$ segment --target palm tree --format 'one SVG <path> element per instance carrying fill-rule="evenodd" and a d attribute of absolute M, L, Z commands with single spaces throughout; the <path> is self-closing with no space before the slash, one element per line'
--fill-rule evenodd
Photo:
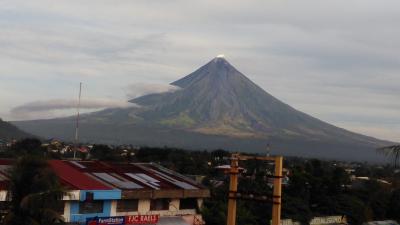
<path fill-rule="evenodd" d="M 64 194 L 58 181 L 58 179 L 45 160 L 28 156 L 24 156 L 17 160 L 10 172 L 10 178 L 9 199 L 11 203 L 9 211 L 4 220 L 4 225 L 51 225 L 63 223 L 62 217 L 57 210 L 58 207 Z"/>
<path fill-rule="evenodd" d="M 391 145 L 393 146 L 389 146 L 380 148 L 377 149 L 377 152 L 382 154 L 386 156 L 391 159 L 391 160 L 393 164 L 395 169 L 397 168 L 399 160 L 400 160 L 400 145 Z"/>

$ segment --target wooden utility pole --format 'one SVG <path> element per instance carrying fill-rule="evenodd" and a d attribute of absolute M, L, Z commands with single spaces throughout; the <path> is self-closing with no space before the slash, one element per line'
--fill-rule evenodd
<path fill-rule="evenodd" d="M 280 225 L 281 213 L 281 206 L 282 186 L 282 170 L 283 158 L 282 156 L 279 156 L 275 157 L 275 173 L 273 189 L 273 198 L 272 219 L 272 225 Z"/>
<path fill-rule="evenodd" d="M 231 162 L 230 175 L 229 197 L 228 202 L 228 210 L 227 221 L 227 225 L 235 225 L 236 223 L 236 206 L 237 204 L 236 195 L 238 183 L 238 179 L 239 167 L 238 162 L 239 164 L 239 159 L 238 154 L 232 154 Z"/>
<path fill-rule="evenodd" d="M 281 209 L 282 181 L 282 177 L 283 157 L 281 156 L 269 157 L 271 156 L 264 157 L 260 156 L 244 156 L 235 153 L 231 156 L 230 179 L 229 193 L 228 206 L 227 225 L 236 225 L 236 213 L 237 195 L 238 197 L 237 189 L 238 185 L 239 163 L 240 160 L 248 160 L 252 159 L 254 160 L 273 161 L 275 164 L 275 170 L 273 178 L 274 179 L 273 188 L 273 192 L 272 201 L 273 205 L 272 210 L 272 225 L 280 225 L 281 215 Z"/>

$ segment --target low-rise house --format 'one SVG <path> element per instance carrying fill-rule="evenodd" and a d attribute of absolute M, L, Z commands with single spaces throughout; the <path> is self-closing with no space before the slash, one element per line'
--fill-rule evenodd
<path fill-rule="evenodd" d="M 4 151 L 7 147 L 7 142 L 4 140 L 0 139 L 0 151 Z"/>
<path fill-rule="evenodd" d="M 310 222 L 308 223 L 311 225 L 346 225 L 348 224 L 346 216 L 323 216 L 321 217 L 316 217 L 312 218 Z"/>
<path fill-rule="evenodd" d="M 352 175 L 356 172 L 356 170 L 352 168 L 347 168 L 345 169 L 344 169 L 347 174 Z"/>
<path fill-rule="evenodd" d="M 346 216 L 323 216 L 319 217 L 316 217 L 312 218 L 309 222 L 310 225 L 346 225 L 348 224 Z M 301 225 L 301 222 L 290 219 L 282 219 L 281 221 L 281 225 Z"/>
<path fill-rule="evenodd" d="M 48 162 L 59 178 L 62 185 L 68 190 L 63 200 L 63 205 L 60 210 L 66 222 L 72 223 L 83 224 L 92 220 L 93 224 L 98 220 L 122 221 L 120 224 L 131 224 L 140 222 L 142 224 L 183 224 L 203 224 L 203 220 L 198 212 L 203 203 L 203 199 L 210 196 L 209 190 L 192 180 L 184 176 L 167 169 L 156 164 L 146 163 L 123 164 L 117 163 L 108 163 L 97 161 L 73 161 L 52 160 Z M 0 174 L 2 179 L 0 187 L 0 202 L 7 205 L 7 172 L 11 165 L 12 161 L 0 160 Z"/>
<path fill-rule="evenodd" d="M 363 223 L 362 225 L 398 225 L 400 224 L 396 221 L 392 220 L 385 220 L 381 221 L 372 221 Z"/>
<path fill-rule="evenodd" d="M 374 181 L 384 186 L 391 186 L 391 184 L 390 182 L 383 179 L 378 179 L 367 177 L 361 177 L 351 176 L 351 185 L 350 187 L 355 189 L 364 187 L 366 182 L 370 181 Z"/>

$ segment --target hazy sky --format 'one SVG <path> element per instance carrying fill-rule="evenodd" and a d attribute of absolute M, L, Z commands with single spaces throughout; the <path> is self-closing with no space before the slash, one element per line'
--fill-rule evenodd
<path fill-rule="evenodd" d="M 191 72 L 221 53 L 239 70 L 271 94 L 298 109 L 318 118 L 344 128 L 385 139 L 400 141 L 400 1 L 338 0 L 326 1 L 244 0 L 201 0 L 197 1 L 181 0 L 135 0 L 35 1 L 0 1 L 0 116 L 6 120 L 15 120 L 53 117 L 73 113 L 80 81 L 84 82 L 83 104 L 87 111 L 108 107 L 125 106 L 128 98 L 153 91 L 160 91 L 172 89 L 167 84 Z"/>

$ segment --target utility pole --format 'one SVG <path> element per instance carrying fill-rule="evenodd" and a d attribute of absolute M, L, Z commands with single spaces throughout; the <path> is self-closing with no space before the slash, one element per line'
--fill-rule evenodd
<path fill-rule="evenodd" d="M 231 160 L 230 175 L 229 197 L 228 202 L 228 210 L 227 221 L 227 225 L 235 225 L 236 223 L 236 208 L 237 202 L 236 197 L 238 182 L 239 167 L 238 163 L 239 161 L 238 154 L 232 154 Z"/>
<path fill-rule="evenodd" d="M 273 178 L 274 180 L 272 201 L 273 205 L 272 210 L 272 225 L 280 225 L 281 216 L 281 212 L 282 178 L 283 156 L 265 156 L 267 157 L 259 156 L 243 156 L 234 152 L 231 157 L 230 177 L 229 196 L 228 202 L 227 225 L 236 225 L 236 212 L 237 200 L 238 196 L 243 196 L 237 192 L 238 185 L 239 163 L 240 160 L 252 160 L 273 161 L 275 165 L 275 170 Z M 258 198 L 252 195 L 249 199 L 254 199 Z"/>
<path fill-rule="evenodd" d="M 79 143 L 79 124 L 80 110 L 81 98 L 82 82 L 80 82 L 79 91 L 78 101 L 77 110 L 76 124 L 75 135 L 75 142 L 74 153 L 73 158 L 76 159 L 76 153 Z"/>
<path fill-rule="evenodd" d="M 275 174 L 274 179 L 273 194 L 273 198 L 272 219 L 272 225 L 280 225 L 281 215 L 281 210 L 282 182 L 282 175 L 283 157 L 281 156 L 276 156 L 275 159 Z"/>

